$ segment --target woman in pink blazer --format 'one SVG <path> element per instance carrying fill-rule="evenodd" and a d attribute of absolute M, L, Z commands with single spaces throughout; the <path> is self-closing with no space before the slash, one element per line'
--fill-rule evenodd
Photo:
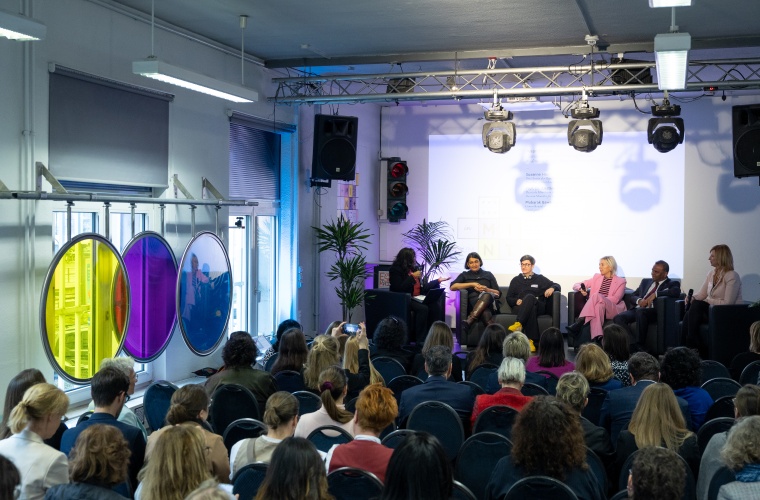
<path fill-rule="evenodd" d="M 600 273 L 595 275 L 590 279 L 574 284 L 572 288 L 587 299 L 581 311 L 577 322 L 568 326 L 568 330 L 572 332 L 580 331 L 584 324 L 589 323 L 592 339 L 601 336 L 603 332 L 603 324 L 606 318 L 610 319 L 626 309 L 623 299 L 626 286 L 626 279 L 616 275 L 617 267 L 616 260 L 611 255 L 600 258 L 599 267 Z"/>

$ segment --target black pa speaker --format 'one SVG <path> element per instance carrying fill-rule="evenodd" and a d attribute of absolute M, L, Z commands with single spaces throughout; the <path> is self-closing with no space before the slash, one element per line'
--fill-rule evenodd
<path fill-rule="evenodd" d="M 752 104 L 754 105 L 732 106 L 733 147 L 734 155 L 734 177 L 740 177 L 760 176 L 760 104 Z"/>
<path fill-rule="evenodd" d="M 354 180 L 355 176 L 356 150 L 358 121 L 356 117 L 315 114 L 312 171 L 312 177 L 318 179 Z"/>

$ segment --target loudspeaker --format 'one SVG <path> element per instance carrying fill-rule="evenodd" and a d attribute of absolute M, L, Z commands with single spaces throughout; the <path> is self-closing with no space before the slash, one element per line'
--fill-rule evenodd
<path fill-rule="evenodd" d="M 734 177 L 760 176 L 760 104 L 752 104 L 754 105 L 732 106 L 733 145 L 734 157 Z"/>
<path fill-rule="evenodd" d="M 321 179 L 354 180 L 355 176 L 356 150 L 358 121 L 356 117 L 315 114 L 312 171 L 312 178 Z"/>

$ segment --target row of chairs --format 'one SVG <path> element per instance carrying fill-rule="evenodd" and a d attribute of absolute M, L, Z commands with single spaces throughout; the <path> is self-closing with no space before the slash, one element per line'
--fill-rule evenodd
<path fill-rule="evenodd" d="M 727 367 L 718 361 L 712 360 L 701 360 L 701 383 L 703 384 L 711 379 L 720 378 L 732 378 L 730 372 Z M 748 384 L 757 384 L 760 373 L 760 360 L 756 360 L 746 365 L 742 370 L 738 382 L 740 386 Z"/>

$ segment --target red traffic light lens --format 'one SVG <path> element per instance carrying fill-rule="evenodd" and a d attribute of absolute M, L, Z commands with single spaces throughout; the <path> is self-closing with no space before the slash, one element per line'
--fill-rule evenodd
<path fill-rule="evenodd" d="M 390 169 L 390 173 L 391 177 L 398 178 L 402 177 L 408 173 L 408 168 L 406 164 L 401 162 L 397 162 L 392 165 Z"/>

